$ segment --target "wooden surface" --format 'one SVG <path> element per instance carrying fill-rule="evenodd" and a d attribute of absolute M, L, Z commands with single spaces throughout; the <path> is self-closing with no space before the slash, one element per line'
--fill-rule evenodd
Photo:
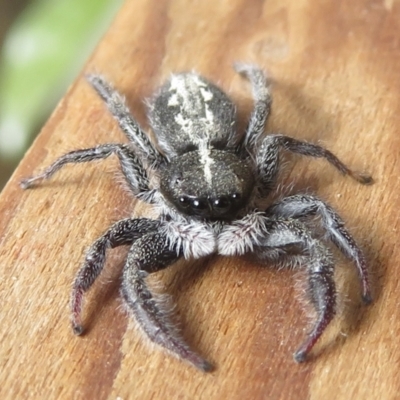
<path fill-rule="evenodd" d="M 122 91 L 139 122 L 147 128 L 143 100 L 170 72 L 194 69 L 218 83 L 231 94 L 239 109 L 243 126 L 252 104 L 249 85 L 230 68 L 234 61 L 254 62 L 266 69 L 273 80 L 273 113 L 266 131 L 283 132 L 294 137 L 324 144 L 352 167 L 371 172 L 377 183 L 367 188 L 341 176 L 324 161 L 293 159 L 287 167 L 286 185 L 294 182 L 295 191 L 308 190 L 330 202 L 340 213 L 366 253 L 373 277 L 375 301 L 368 309 L 360 305 L 358 282 L 352 265 L 339 256 L 337 280 L 340 284 L 340 313 L 315 349 L 313 359 L 301 366 L 294 363 L 291 356 L 306 335 L 309 319 L 300 302 L 294 273 L 261 266 L 245 260 L 216 258 L 180 264 L 156 276 L 161 289 L 174 296 L 184 336 L 194 349 L 216 365 L 215 373 L 204 374 L 147 343 L 123 310 L 118 292 L 120 271 L 127 250 L 121 249 L 110 252 L 107 268 L 87 298 L 84 316 L 87 334 L 80 338 L 72 336 L 69 319 L 70 286 L 87 247 L 114 221 L 131 214 L 143 214 L 149 210 L 129 197 L 120 184 L 116 159 L 66 168 L 50 181 L 33 190 L 21 191 L 18 180 L 44 167 L 67 150 L 125 140 L 99 99 L 80 75 L 54 113 L 0 197 L 0 398 L 5 399 L 25 398 L 54 399 L 399 399 L 400 320 L 398 303 L 400 275 L 399 219 L 400 81 L 400 2 L 395 0 L 316 1 L 306 0 L 277 0 L 184 1 L 128 0 L 83 71 L 103 73 Z"/>

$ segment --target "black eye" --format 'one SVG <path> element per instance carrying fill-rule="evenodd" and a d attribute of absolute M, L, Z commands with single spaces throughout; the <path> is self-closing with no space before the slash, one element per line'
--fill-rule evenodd
<path fill-rule="evenodd" d="M 241 199 L 241 194 L 239 193 L 233 193 L 231 196 L 231 198 L 235 201 L 237 201 Z"/>
<path fill-rule="evenodd" d="M 197 210 L 203 210 L 207 208 L 207 204 L 204 200 L 198 199 L 193 199 L 192 202 L 192 208 L 196 209 Z"/>
<path fill-rule="evenodd" d="M 229 208 L 230 204 L 230 202 L 228 198 L 226 197 L 222 197 L 215 199 L 213 203 L 214 207 L 217 208 L 221 209 L 225 209 Z"/>
<path fill-rule="evenodd" d="M 190 199 L 186 196 L 182 196 L 180 197 L 179 198 L 179 202 L 181 206 L 185 208 L 189 207 L 190 203 Z"/>

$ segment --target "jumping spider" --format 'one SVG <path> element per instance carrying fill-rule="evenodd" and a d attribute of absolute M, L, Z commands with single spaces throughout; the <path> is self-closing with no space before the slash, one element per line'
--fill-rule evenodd
<path fill-rule="evenodd" d="M 104 144 L 88 149 L 72 151 L 59 158 L 42 173 L 20 182 L 24 189 L 50 177 L 66 164 L 86 162 L 103 159 L 115 154 L 118 158 L 128 186 L 134 196 L 157 207 L 159 211 L 158 219 L 130 218 L 121 220 L 114 224 L 89 248 L 84 262 L 75 279 L 72 294 L 72 329 L 79 336 L 83 331 L 81 319 L 83 295 L 92 285 L 103 269 L 107 249 L 125 245 L 131 246 L 123 272 L 122 295 L 128 307 L 150 340 L 164 347 L 203 371 L 211 370 L 211 364 L 190 349 L 177 332 L 164 305 L 160 305 L 146 284 L 146 278 L 149 274 L 166 268 L 181 258 L 195 259 L 213 254 L 232 256 L 252 253 L 261 261 L 289 266 L 301 264 L 307 272 L 309 299 L 315 309 L 317 317 L 312 330 L 305 341 L 294 354 L 296 362 L 303 362 L 335 314 L 337 294 L 334 279 L 334 262 L 330 251 L 307 224 L 307 217 L 317 216 L 326 235 L 341 252 L 355 263 L 361 283 L 363 300 L 367 305 L 372 299 L 366 262 L 362 252 L 338 215 L 330 206 L 314 196 L 302 194 L 286 197 L 264 209 L 260 205 L 275 190 L 279 171 L 281 150 L 327 160 L 343 174 L 348 175 L 363 184 L 373 183 L 370 176 L 354 172 L 329 151 L 322 147 L 277 134 L 264 136 L 264 127 L 270 112 L 271 99 L 266 77 L 259 67 L 239 64 L 235 69 L 250 81 L 255 103 L 245 135 L 238 135 L 236 128 L 236 112 L 232 102 L 222 90 L 196 73 L 184 73 L 173 75 L 158 91 L 149 102 L 149 120 L 157 141 L 156 145 L 152 143 L 129 112 L 122 96 L 102 77 L 90 74 L 87 79 L 105 103 L 129 141 L 129 144 Z"/>

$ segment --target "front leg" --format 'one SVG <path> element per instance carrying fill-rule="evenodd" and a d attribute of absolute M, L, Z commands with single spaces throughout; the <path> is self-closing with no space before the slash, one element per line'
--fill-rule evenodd
<path fill-rule="evenodd" d="M 183 254 L 181 249 L 171 245 L 171 241 L 163 234 L 154 232 L 145 235 L 132 245 L 123 273 L 122 294 L 125 301 L 140 326 L 151 341 L 169 350 L 180 358 L 189 362 L 199 369 L 205 372 L 212 370 L 212 365 L 190 349 L 181 336 L 170 317 L 172 312 L 160 298 L 155 297 L 148 287 L 146 281 L 148 274 L 165 268 L 179 259 Z"/>
<path fill-rule="evenodd" d="M 103 234 L 100 238 L 95 241 L 86 254 L 85 261 L 78 273 L 74 281 L 71 299 L 72 321 L 72 327 L 75 334 L 80 335 L 83 331 L 81 320 L 82 304 L 84 292 L 88 291 L 100 274 L 103 269 L 106 258 L 106 253 L 107 249 L 113 248 L 124 245 L 130 245 L 141 236 L 151 231 L 157 230 L 160 225 L 159 221 L 143 218 L 141 219 L 125 219 L 117 222 Z"/>
<path fill-rule="evenodd" d="M 294 354 L 295 361 L 304 362 L 311 350 L 335 315 L 336 311 L 336 291 L 334 279 L 334 265 L 330 251 L 319 241 L 313 238 L 305 225 L 298 221 L 289 219 L 269 218 L 263 213 L 253 213 L 224 227 L 218 238 L 218 252 L 222 255 L 232 256 L 252 253 L 261 261 L 272 262 L 281 266 L 292 267 L 301 265 L 307 271 L 308 281 L 308 297 L 316 312 L 317 317 L 313 327 L 306 340 Z"/>
<path fill-rule="evenodd" d="M 315 216 L 319 216 L 323 227 L 329 237 L 342 253 L 355 263 L 361 281 L 362 289 L 362 298 L 365 304 L 371 303 L 372 299 L 369 275 L 366 261 L 363 253 L 352 236 L 345 227 L 343 221 L 333 208 L 321 200 L 314 196 L 308 195 L 294 195 L 285 198 L 267 208 L 266 214 L 272 217 L 303 219 Z"/>
<path fill-rule="evenodd" d="M 312 349 L 336 314 L 336 303 L 337 293 L 334 278 L 334 264 L 332 254 L 324 244 L 312 236 L 305 225 L 295 220 L 278 219 L 267 222 L 267 231 L 264 238 L 260 240 L 261 244 L 256 247 L 254 252 L 260 259 L 277 263 L 282 266 L 295 267 L 305 269 L 307 282 L 307 297 L 316 312 L 316 319 L 307 338 L 294 354 L 294 360 L 299 363 L 305 361 Z"/>

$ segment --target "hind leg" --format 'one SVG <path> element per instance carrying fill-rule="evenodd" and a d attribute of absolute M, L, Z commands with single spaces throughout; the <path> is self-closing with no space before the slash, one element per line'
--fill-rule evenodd
<path fill-rule="evenodd" d="M 250 65 L 239 63 L 235 64 L 235 70 L 249 80 L 252 86 L 252 90 L 254 101 L 254 107 L 252 111 L 244 140 L 244 146 L 252 151 L 257 144 L 259 140 L 264 133 L 266 122 L 270 113 L 272 100 L 268 86 L 265 73 L 259 68 L 253 65 Z"/>

